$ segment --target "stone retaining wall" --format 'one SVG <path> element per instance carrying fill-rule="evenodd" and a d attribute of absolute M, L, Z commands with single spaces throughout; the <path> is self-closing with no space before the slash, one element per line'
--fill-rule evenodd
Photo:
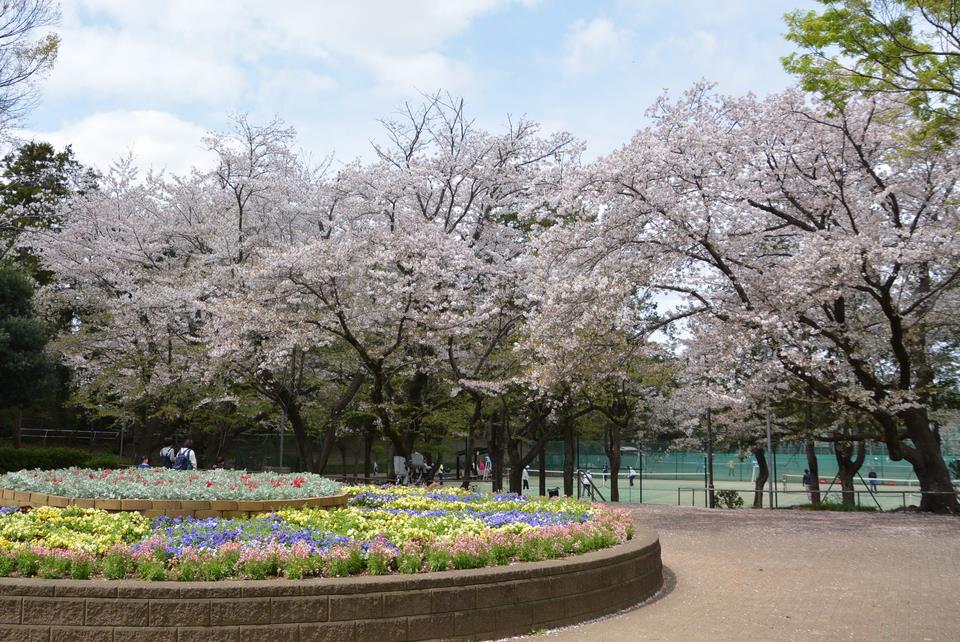
<path fill-rule="evenodd" d="M 115 642 L 292 641 L 378 642 L 437 639 L 491 639 L 580 622 L 637 604 L 656 593 L 662 585 L 660 547 L 656 532 L 639 527 L 633 539 L 623 545 L 571 558 L 465 571 L 376 577 L 326 578 L 299 581 L 287 580 L 203 582 L 82 581 L 0 578 L 0 640 L 58 642 L 72 640 Z"/>
<path fill-rule="evenodd" d="M 114 512 L 123 511 L 139 511 L 147 517 L 171 516 L 169 517 L 188 516 L 201 518 L 216 517 L 239 517 L 289 508 L 316 507 L 330 508 L 347 505 L 347 495 L 343 493 L 334 496 L 299 499 L 282 499 L 247 501 L 161 500 L 120 499 L 98 499 L 70 498 L 54 495 L 0 488 L 0 506 L 50 506 L 57 507 L 78 506 L 84 508 L 96 508 Z"/>

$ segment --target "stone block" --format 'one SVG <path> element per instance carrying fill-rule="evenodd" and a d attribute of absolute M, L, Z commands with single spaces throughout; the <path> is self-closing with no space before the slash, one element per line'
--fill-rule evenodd
<path fill-rule="evenodd" d="M 113 642 L 113 632 L 112 628 L 99 628 L 68 626 L 53 626 L 50 631 L 50 642 Z"/>
<path fill-rule="evenodd" d="M 325 596 L 313 596 L 311 597 L 279 597 L 271 599 L 271 621 L 277 623 L 307 623 L 328 621 L 329 599 Z"/>
<path fill-rule="evenodd" d="M 335 596 L 329 597 L 329 617 L 330 621 L 353 620 L 363 618 L 380 617 L 382 613 L 382 600 L 380 594 L 372 594 L 368 595 L 355 595 Z"/>
<path fill-rule="evenodd" d="M 300 636 L 301 642 L 355 642 L 357 639 L 355 635 L 355 623 L 351 622 L 326 623 L 300 624 Z"/>
<path fill-rule="evenodd" d="M 149 602 L 145 600 L 119 600 L 87 599 L 86 604 L 86 613 L 84 621 L 85 625 L 106 626 L 148 627 L 149 623 Z"/>
<path fill-rule="evenodd" d="M 451 613 L 407 617 L 407 634 L 409 640 L 432 640 L 452 638 L 455 634 L 455 616 Z"/>
<path fill-rule="evenodd" d="M 201 627 L 179 627 L 178 632 L 178 642 L 239 642 L 239 627 L 219 627 L 215 628 Z"/>
<path fill-rule="evenodd" d="M 432 596 L 430 590 L 411 592 L 392 592 L 383 594 L 383 608 L 382 612 L 384 617 L 390 617 L 416 615 L 428 614 L 432 612 Z"/>
<path fill-rule="evenodd" d="M 0 642 L 49 642 L 50 638 L 50 634 L 49 627 L 43 626 L 13 626 L 7 627 L 0 627 Z"/>
<path fill-rule="evenodd" d="M 153 510 L 153 503 L 151 500 L 133 499 L 121 499 L 121 509 L 124 511 L 136 511 Z"/>
<path fill-rule="evenodd" d="M 0 597 L 0 624 L 19 624 L 21 620 L 22 597 L 16 596 L 10 597 Z"/>
<path fill-rule="evenodd" d="M 471 610 L 476 608 L 476 587 L 454 587 L 456 588 L 430 590 L 432 601 L 432 612 L 437 613 Z"/>
<path fill-rule="evenodd" d="M 198 626 L 209 626 L 210 603 L 202 600 L 181 600 L 150 600 L 149 611 L 149 626 L 183 626 L 187 625 Z"/>
<path fill-rule="evenodd" d="M 44 598 L 27 597 L 23 599 L 21 622 L 25 624 L 63 625 L 78 624 L 83 622 L 84 612 L 84 599 L 75 598 Z"/>
<path fill-rule="evenodd" d="M 114 630 L 114 637 L 113 642 L 177 642 L 177 628 L 128 628 L 116 627 Z"/>
<path fill-rule="evenodd" d="M 271 620 L 271 601 L 267 598 L 261 599 L 226 599 L 214 600 L 210 602 L 210 624 L 214 626 L 227 625 L 260 624 L 269 624 Z"/>
<path fill-rule="evenodd" d="M 356 638 L 360 641 L 393 642 L 403 642 L 408 640 L 407 622 L 407 618 L 396 618 L 392 619 L 360 620 L 356 622 Z"/>
<path fill-rule="evenodd" d="M 240 642 L 299 642 L 301 638 L 299 627 L 296 623 L 291 625 L 251 626 L 241 626 L 240 631 Z"/>

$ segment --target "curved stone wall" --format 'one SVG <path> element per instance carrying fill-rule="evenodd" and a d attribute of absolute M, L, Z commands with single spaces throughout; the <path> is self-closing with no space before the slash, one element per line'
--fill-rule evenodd
<path fill-rule="evenodd" d="M 169 517 L 190 516 L 201 518 L 216 517 L 239 517 L 287 508 L 320 507 L 329 508 L 345 506 L 348 498 L 345 493 L 326 497 L 245 501 L 162 500 L 116 499 L 96 499 L 70 498 L 54 495 L 0 488 L 0 506 L 50 506 L 57 507 L 78 506 L 84 508 L 94 508 L 112 511 L 138 511 L 148 517 L 171 516 Z"/>
<path fill-rule="evenodd" d="M 564 559 L 464 571 L 375 577 L 325 578 L 299 581 L 287 580 L 203 582 L 80 581 L 0 578 L 0 634 L 2 639 L 57 641 L 77 640 L 186 642 L 191 641 L 374 641 L 445 639 L 492 639 L 580 622 L 636 605 L 657 592 L 663 583 L 659 541 L 654 531 L 640 527 L 631 541 L 613 548 Z"/>

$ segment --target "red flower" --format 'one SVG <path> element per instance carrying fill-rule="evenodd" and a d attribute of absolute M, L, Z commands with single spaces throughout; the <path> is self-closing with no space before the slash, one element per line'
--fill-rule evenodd
<path fill-rule="evenodd" d="M 302 486 L 305 482 L 305 478 L 301 477 L 297 477 L 292 480 L 292 485 L 297 488 L 301 488 Z"/>
<path fill-rule="evenodd" d="M 210 481 L 207 481 L 206 484 L 207 487 L 210 487 L 214 485 L 214 482 Z"/>

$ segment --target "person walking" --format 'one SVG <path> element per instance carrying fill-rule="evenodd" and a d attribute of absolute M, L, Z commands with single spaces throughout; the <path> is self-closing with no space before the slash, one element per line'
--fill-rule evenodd
<path fill-rule="evenodd" d="M 634 481 L 636 477 L 636 473 L 635 469 L 631 466 L 630 468 L 629 466 L 628 474 L 629 486 L 634 486 Z"/>
<path fill-rule="evenodd" d="M 529 467 L 526 465 L 522 471 L 522 490 L 529 490 Z"/>
<path fill-rule="evenodd" d="M 868 474 L 869 485 L 871 493 L 876 493 L 877 491 L 878 477 L 876 471 L 871 469 Z"/>
<path fill-rule="evenodd" d="M 605 485 L 607 481 L 607 477 L 609 470 L 608 464 L 604 464 L 602 471 L 602 480 Z"/>
<path fill-rule="evenodd" d="M 737 464 L 735 459 L 731 458 L 728 463 L 728 477 L 735 477 L 736 468 Z"/>

